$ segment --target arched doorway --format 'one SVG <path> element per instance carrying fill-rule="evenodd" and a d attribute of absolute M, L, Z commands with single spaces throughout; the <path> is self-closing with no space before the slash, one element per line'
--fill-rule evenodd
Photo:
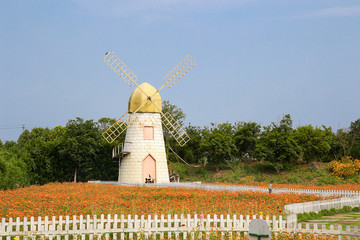
<path fill-rule="evenodd" d="M 142 177 L 144 184 L 147 180 L 147 182 L 152 182 L 156 183 L 156 161 L 150 154 L 143 160 L 142 167 Z"/>

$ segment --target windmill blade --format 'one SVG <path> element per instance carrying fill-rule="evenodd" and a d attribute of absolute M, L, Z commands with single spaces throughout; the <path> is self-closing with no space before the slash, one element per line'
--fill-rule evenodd
<path fill-rule="evenodd" d="M 137 117 L 131 116 L 134 114 L 129 114 L 127 111 L 123 116 L 119 118 L 116 122 L 105 131 L 102 135 L 109 144 L 110 142 L 110 144 L 116 140 L 127 128 L 136 118 Z"/>
<path fill-rule="evenodd" d="M 164 84 L 158 91 L 160 90 L 166 85 L 170 88 L 178 81 L 189 72 L 192 68 L 196 66 L 197 64 L 193 58 L 189 55 L 183 59 L 174 69 L 170 71 L 170 73 L 163 78 Z"/>
<path fill-rule="evenodd" d="M 138 107 L 135 111 L 131 113 L 127 112 L 121 117 L 111 126 L 102 134 L 106 141 L 111 144 L 114 141 L 125 131 L 130 124 L 137 119 L 136 115 L 135 114 L 150 100 L 148 98 L 142 105 Z M 154 105 L 157 107 L 155 103 Z"/>
<path fill-rule="evenodd" d="M 138 80 L 138 78 L 122 61 L 116 56 L 114 52 L 110 51 L 106 53 L 103 59 L 103 63 L 104 62 L 119 76 L 130 86 L 132 86 L 134 83 L 137 87 L 136 81 Z"/>
<path fill-rule="evenodd" d="M 156 106 L 151 99 L 161 90 L 166 86 L 170 88 L 184 76 L 193 68 L 197 65 L 197 64 L 193 58 L 189 55 L 183 59 L 170 73 L 163 78 L 164 83 L 152 96 L 148 96 L 148 98 L 160 111 L 159 107 Z M 147 96 L 147 95 L 140 87 L 139 89 Z M 137 83 L 136 86 L 138 86 Z"/>
<path fill-rule="evenodd" d="M 190 139 L 190 138 L 186 133 L 184 129 L 182 129 L 178 122 L 171 116 L 168 112 L 164 114 L 161 111 L 163 125 L 165 126 L 170 133 L 175 139 L 181 147 L 185 145 Z"/>

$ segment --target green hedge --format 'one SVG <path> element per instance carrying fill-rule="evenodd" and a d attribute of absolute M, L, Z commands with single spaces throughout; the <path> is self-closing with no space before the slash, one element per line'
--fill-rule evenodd
<path fill-rule="evenodd" d="M 309 220 L 319 219 L 323 216 L 332 216 L 336 214 L 340 214 L 352 212 L 360 212 L 360 207 L 358 207 L 344 206 L 343 208 L 339 209 L 332 208 L 330 209 L 324 209 L 320 211 L 317 213 L 313 212 L 305 213 L 301 213 L 297 214 L 297 218 L 298 222 L 305 222 Z"/>

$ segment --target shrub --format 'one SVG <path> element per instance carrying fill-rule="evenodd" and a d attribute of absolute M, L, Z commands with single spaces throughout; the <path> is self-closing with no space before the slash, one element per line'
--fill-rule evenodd
<path fill-rule="evenodd" d="M 351 210 L 355 212 L 360 212 L 360 207 L 355 207 Z"/>
<path fill-rule="evenodd" d="M 314 212 L 310 212 L 309 215 L 310 215 L 310 219 L 314 219 L 318 218 L 318 214 Z"/>
<path fill-rule="evenodd" d="M 334 161 L 330 162 L 329 166 L 331 171 L 333 175 L 344 178 L 348 178 L 359 175 L 360 173 L 360 160 L 356 159 L 352 159 L 352 157 L 350 156 L 344 156 L 346 157 L 342 157 L 342 159 L 338 161 Z"/>
<path fill-rule="evenodd" d="M 257 181 L 262 182 L 266 180 L 266 178 L 262 176 L 260 175 L 262 174 L 257 174 L 255 177 L 255 181 Z"/>
<path fill-rule="evenodd" d="M 343 208 L 343 212 L 346 213 L 351 212 L 352 211 L 352 207 L 350 206 L 344 206 Z"/>
<path fill-rule="evenodd" d="M 254 182 L 255 180 L 256 179 L 252 176 L 247 176 L 243 178 L 242 181 L 246 184 L 250 184 Z"/>
<path fill-rule="evenodd" d="M 297 176 L 292 175 L 294 176 L 290 176 L 288 179 L 288 182 L 291 183 L 297 184 L 301 181 L 300 180 Z"/>
<path fill-rule="evenodd" d="M 303 216 L 305 215 L 303 213 L 299 213 L 298 215 L 297 213 L 297 221 L 300 222 L 306 222 L 307 220 L 307 218 Z"/>
<path fill-rule="evenodd" d="M 333 185 L 340 184 L 342 182 L 342 178 L 337 176 L 331 175 L 327 175 L 329 176 L 322 176 L 319 180 L 320 182 L 319 183 L 324 186 L 325 185 Z"/>
<path fill-rule="evenodd" d="M 330 211 L 327 209 L 323 209 L 320 211 L 323 215 L 324 216 L 329 216 L 330 215 Z"/>
<path fill-rule="evenodd" d="M 337 210 L 335 208 L 331 208 L 329 211 L 329 215 L 332 216 L 336 214 L 337 214 Z"/>
<path fill-rule="evenodd" d="M 309 213 L 299 213 L 298 215 L 297 213 L 297 218 L 298 222 L 305 222 L 312 219 Z"/>

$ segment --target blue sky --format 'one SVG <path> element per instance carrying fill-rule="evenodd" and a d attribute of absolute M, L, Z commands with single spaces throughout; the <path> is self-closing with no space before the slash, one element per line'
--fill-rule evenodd
<path fill-rule="evenodd" d="M 162 84 L 162 78 L 189 53 L 199 64 L 171 89 L 163 89 L 160 93 L 163 98 L 180 107 L 187 115 L 186 122 L 198 126 L 224 122 L 251 121 L 264 125 L 279 121 L 284 114 L 291 114 L 295 127 L 302 125 L 330 126 L 334 129 L 349 127 L 350 123 L 360 118 L 360 1 L 320 0 L 279 0 L 275 1 L 261 0 L 70 0 L 55 1 L 34 0 L 1 0 L 0 5 L 0 138 L 3 142 L 7 140 L 17 140 L 24 123 L 26 128 L 64 126 L 68 120 L 78 117 L 97 120 L 102 117 L 118 118 L 127 111 L 128 97 L 134 89 L 121 80 L 101 59 L 107 51 L 113 50 L 139 78 L 139 83 L 148 82 L 158 89 Z"/>

